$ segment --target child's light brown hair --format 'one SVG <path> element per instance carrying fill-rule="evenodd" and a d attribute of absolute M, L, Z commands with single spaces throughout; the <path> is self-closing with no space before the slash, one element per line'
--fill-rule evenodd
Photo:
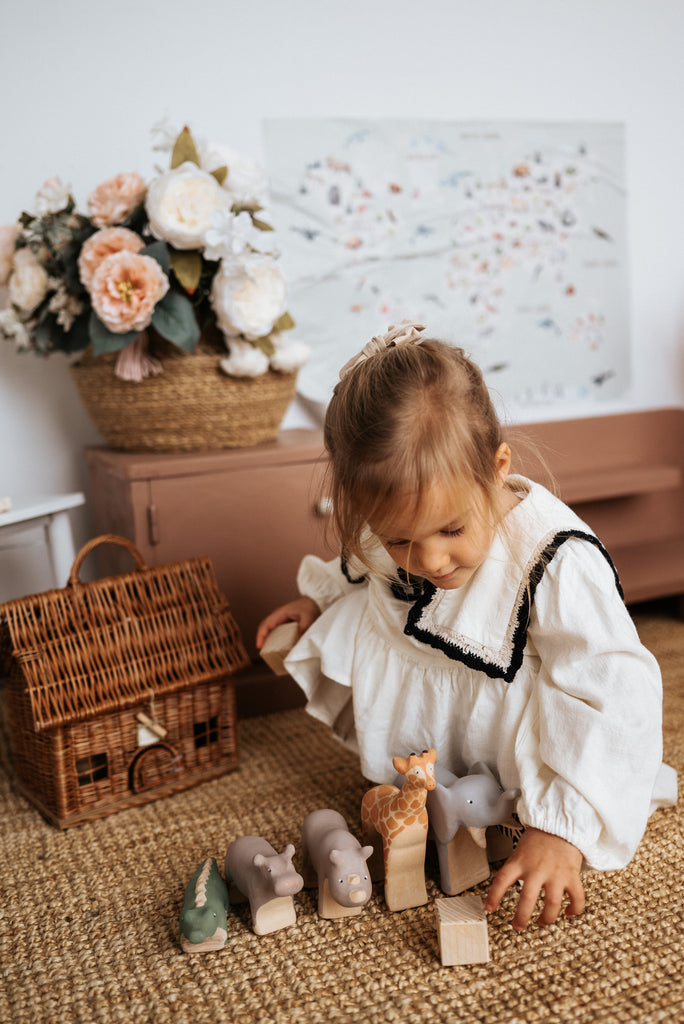
<path fill-rule="evenodd" d="M 460 349 L 435 339 L 427 339 L 418 344 L 401 344 L 375 353 L 346 372 L 336 386 L 325 416 L 324 440 L 330 458 L 329 481 L 334 525 L 345 549 L 367 563 L 362 537 L 370 520 L 378 530 L 399 501 L 414 501 L 417 518 L 422 512 L 421 502 L 434 482 L 453 490 L 455 498 L 467 489 L 479 488 L 489 510 L 495 514 L 495 455 L 503 441 L 501 426 L 480 370 Z"/>

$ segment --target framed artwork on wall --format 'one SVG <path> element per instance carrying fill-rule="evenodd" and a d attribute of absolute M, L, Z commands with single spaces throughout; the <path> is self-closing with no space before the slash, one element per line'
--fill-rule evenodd
<path fill-rule="evenodd" d="M 624 130 L 618 123 L 463 122 L 365 118 L 321 119 L 269 119 L 265 124 L 267 163 L 271 184 L 271 209 L 298 337 L 311 346 L 312 359 L 300 372 L 300 397 L 323 410 L 342 364 L 373 336 L 407 317 L 427 324 L 429 334 L 460 345 L 476 359 L 502 405 L 526 408 L 618 398 L 629 385 L 629 325 Z"/>

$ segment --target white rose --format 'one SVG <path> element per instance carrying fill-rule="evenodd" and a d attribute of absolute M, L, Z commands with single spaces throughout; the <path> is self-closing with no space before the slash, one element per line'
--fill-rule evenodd
<path fill-rule="evenodd" d="M 179 250 L 201 249 L 204 234 L 210 228 L 212 215 L 217 210 L 224 209 L 231 210 L 231 197 L 224 191 L 213 176 L 190 162 L 185 162 L 177 168 L 159 176 L 149 185 L 145 205 L 152 233 L 159 239 L 166 241 Z"/>
<path fill-rule="evenodd" d="M 276 351 L 270 358 L 270 367 L 277 372 L 288 373 L 296 371 L 307 362 L 310 356 L 310 349 L 304 343 L 282 335 L 273 335 L 272 339 L 275 345 Z"/>
<path fill-rule="evenodd" d="M 28 350 L 31 346 L 31 341 L 29 333 L 27 329 L 22 322 L 18 319 L 13 309 L 9 308 L 0 310 L 0 333 L 10 340 L 14 340 L 18 350 Z"/>
<path fill-rule="evenodd" d="M 52 177 L 46 181 L 36 195 L 34 203 L 34 212 L 39 217 L 60 212 L 68 205 L 70 197 L 70 186 L 63 184 L 58 177 Z"/>
<path fill-rule="evenodd" d="M 211 301 L 219 326 L 227 337 L 242 335 L 250 341 L 270 334 L 275 323 L 285 310 L 286 288 L 284 280 L 275 260 L 270 256 L 253 253 L 222 261 L 212 283 Z"/>
<path fill-rule="evenodd" d="M 209 172 L 225 165 L 229 170 L 222 187 L 231 194 L 236 205 L 262 208 L 268 197 L 268 183 L 265 171 L 257 162 L 228 148 L 210 143 L 199 143 L 199 154 L 201 166 Z"/>
<path fill-rule="evenodd" d="M 271 253 L 273 246 L 272 233 L 255 227 L 250 214 L 245 210 L 236 215 L 224 210 L 214 212 L 212 219 L 212 225 L 203 237 L 205 257 L 210 260 L 218 260 L 238 255 L 248 249 L 264 253 Z"/>
<path fill-rule="evenodd" d="M 225 374 L 236 377 L 254 377 L 262 375 L 268 370 L 269 364 L 268 358 L 262 350 L 247 342 L 236 339 L 231 339 L 229 349 L 229 355 L 220 361 L 220 366 Z"/>
<path fill-rule="evenodd" d="M 14 258 L 16 241 L 20 233 L 20 227 L 17 223 L 10 225 L 0 225 L 0 288 L 7 285 L 12 268 Z"/>
<path fill-rule="evenodd" d="M 9 283 L 10 302 L 26 313 L 32 313 L 46 296 L 48 288 L 48 275 L 46 270 L 36 259 L 32 252 L 27 246 L 15 252 Z"/>

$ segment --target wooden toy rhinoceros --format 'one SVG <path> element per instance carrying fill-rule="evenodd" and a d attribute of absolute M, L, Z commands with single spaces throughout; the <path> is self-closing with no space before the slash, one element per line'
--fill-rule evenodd
<path fill-rule="evenodd" d="M 304 820 L 302 831 L 305 885 L 310 886 L 318 885 L 318 913 L 321 918 L 333 919 L 359 914 L 372 895 L 372 884 L 369 870 L 366 862 L 373 852 L 373 846 L 362 846 L 350 832 L 343 816 L 333 809 L 322 809 L 311 812 Z"/>
<path fill-rule="evenodd" d="M 303 888 L 303 877 L 295 870 L 292 862 L 295 850 L 293 844 L 288 844 L 282 853 L 278 853 L 267 841 L 260 837 L 249 835 L 238 838 L 228 846 L 225 861 L 225 873 L 227 882 L 232 886 L 231 899 L 237 902 L 241 899 L 249 901 L 254 933 L 264 935 L 296 923 L 296 914 L 292 897 Z"/>
<path fill-rule="evenodd" d="M 192 876 L 185 890 L 184 903 L 179 922 L 182 948 L 185 952 L 203 952 L 223 948 L 227 940 L 227 918 L 230 911 L 228 889 L 219 872 L 215 857 L 209 857 L 200 864 Z"/>
<path fill-rule="evenodd" d="M 489 869 L 486 854 L 486 828 L 508 820 L 520 793 L 519 788 L 503 791 L 494 774 L 484 762 L 475 762 L 466 776 L 458 777 L 440 767 L 437 773 L 437 784 L 427 797 L 427 806 L 430 829 L 437 845 L 442 890 L 452 895 L 489 876 Z M 464 866 L 464 841 L 458 832 L 466 829 L 481 852 L 479 858 L 475 849 L 470 854 L 471 866 Z M 459 846 L 458 855 L 453 848 Z"/>

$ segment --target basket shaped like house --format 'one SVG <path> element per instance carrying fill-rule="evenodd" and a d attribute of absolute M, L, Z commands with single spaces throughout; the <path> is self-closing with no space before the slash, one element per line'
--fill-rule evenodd
<path fill-rule="evenodd" d="M 0 670 L 7 671 L 6 694 L 12 750 L 20 789 L 51 823 L 63 829 L 177 792 L 237 768 L 238 760 L 233 673 L 249 662 L 239 632 L 208 559 L 195 559 L 149 569 L 135 547 L 123 538 L 107 535 L 91 541 L 78 553 L 66 587 L 0 604 Z M 82 561 L 96 545 L 107 542 L 124 545 L 136 561 L 135 571 L 92 582 L 79 582 Z"/>

